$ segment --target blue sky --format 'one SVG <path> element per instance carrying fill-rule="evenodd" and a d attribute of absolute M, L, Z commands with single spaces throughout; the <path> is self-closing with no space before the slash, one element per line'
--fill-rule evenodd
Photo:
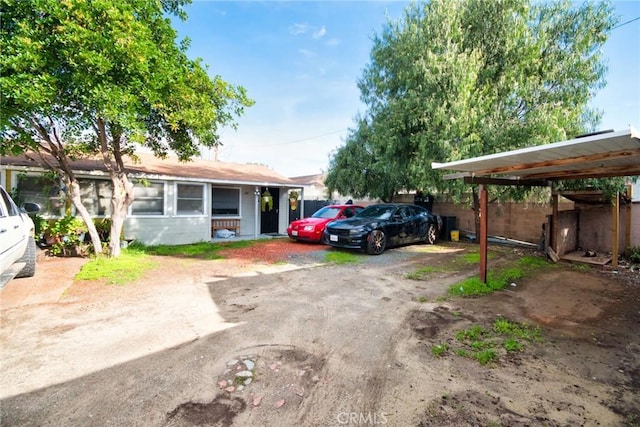
<path fill-rule="evenodd" d="M 342 145 L 355 116 L 366 109 L 361 102 L 357 82 L 369 60 L 372 34 L 381 32 L 387 19 L 398 19 L 408 3 L 403 1 L 293 1 L 216 1 L 195 0 L 186 10 L 189 17 L 186 22 L 173 21 L 180 38 L 187 36 L 192 40 L 188 56 L 202 58 L 212 75 L 219 75 L 228 82 L 245 87 L 255 103 L 238 121 L 238 130 L 223 129 L 218 157 L 220 161 L 264 164 L 286 176 L 312 175 L 328 170 L 330 154 Z M 630 126 L 640 129 L 640 19 L 614 30 L 603 51 L 610 71 L 607 75 L 608 85 L 594 98 L 593 105 L 605 112 L 600 129 L 624 130 Z M 622 23 L 640 17 L 640 0 L 613 2 Z M 214 159 L 214 153 L 205 153 L 205 158 Z"/>

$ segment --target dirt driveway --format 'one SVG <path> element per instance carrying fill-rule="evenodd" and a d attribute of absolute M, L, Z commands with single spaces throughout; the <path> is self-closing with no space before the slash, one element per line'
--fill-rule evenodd
<path fill-rule="evenodd" d="M 479 425 L 511 426 L 540 425 L 638 425 L 640 419 L 640 272 L 575 268 L 569 265 L 546 269 L 513 284 L 507 290 L 481 298 L 465 299 L 445 296 L 448 286 L 476 273 L 475 266 L 463 267 L 451 263 L 477 247 L 460 243 L 394 249 L 376 257 L 363 257 L 359 264 L 326 264 L 324 247 L 275 240 L 261 247 L 230 252 L 227 260 L 209 261 L 159 257 L 158 268 L 136 283 L 119 287 L 71 279 L 85 261 L 78 259 L 53 259 L 42 262 L 35 278 L 14 280 L 0 291 L 2 311 L 0 403 L 1 425 L 146 426 L 314 426 L 363 425 L 418 426 Z M 508 354 L 486 365 L 451 351 L 436 357 L 433 346 L 456 346 L 456 333 L 479 325 L 489 331 L 497 318 L 540 326 L 543 341 L 528 343 L 522 351 Z M 519 249 L 494 247 L 490 268 L 525 254 Z M 409 279 L 406 274 L 424 266 L 437 267 L 423 277 Z"/>

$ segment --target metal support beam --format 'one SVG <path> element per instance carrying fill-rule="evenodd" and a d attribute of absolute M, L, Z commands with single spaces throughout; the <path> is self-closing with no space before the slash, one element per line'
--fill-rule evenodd
<path fill-rule="evenodd" d="M 480 224 L 480 279 L 483 283 L 487 284 L 487 263 L 488 229 L 488 214 L 487 210 L 488 202 L 488 193 L 484 185 L 479 185 L 480 197 L 480 210 L 479 214 Z"/>

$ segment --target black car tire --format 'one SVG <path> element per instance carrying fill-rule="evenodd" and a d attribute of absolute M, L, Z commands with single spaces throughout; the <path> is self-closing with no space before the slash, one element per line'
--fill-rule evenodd
<path fill-rule="evenodd" d="M 386 236 L 382 230 L 373 230 L 370 234 L 367 244 L 366 253 L 372 255 L 378 255 L 385 251 L 386 245 Z"/>
<path fill-rule="evenodd" d="M 438 234 L 437 227 L 433 224 L 429 224 L 427 231 L 426 240 L 427 244 L 435 244 L 437 240 Z"/>
<path fill-rule="evenodd" d="M 36 244 L 35 239 L 29 237 L 29 241 L 26 249 L 24 255 L 20 258 L 18 262 L 23 262 L 27 264 L 22 269 L 16 276 L 16 278 L 32 277 L 35 275 L 36 265 Z"/>

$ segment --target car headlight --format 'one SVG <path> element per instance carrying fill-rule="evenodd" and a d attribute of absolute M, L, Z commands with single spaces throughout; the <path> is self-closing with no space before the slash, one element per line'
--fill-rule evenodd
<path fill-rule="evenodd" d="M 360 227 L 356 228 L 350 229 L 349 234 L 361 234 L 366 231 L 365 230 L 364 227 Z"/>
<path fill-rule="evenodd" d="M 315 227 L 314 225 L 307 225 L 304 227 L 304 231 L 313 231 Z"/>

